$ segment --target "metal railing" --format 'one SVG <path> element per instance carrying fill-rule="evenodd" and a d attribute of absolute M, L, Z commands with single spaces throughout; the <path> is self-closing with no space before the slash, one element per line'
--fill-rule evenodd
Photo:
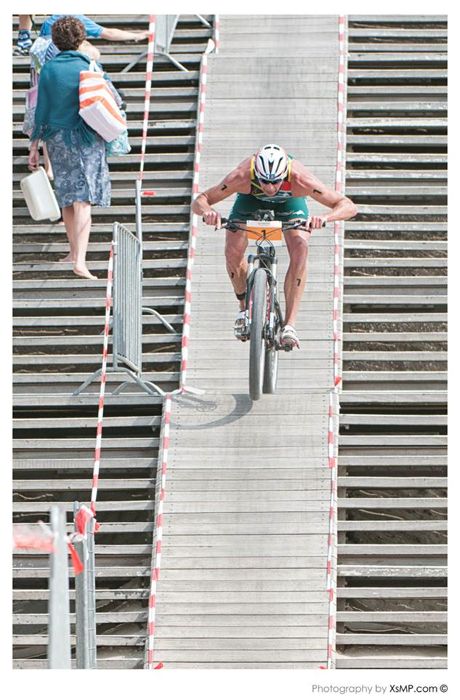
<path fill-rule="evenodd" d="M 154 49 L 155 55 L 163 55 L 170 60 L 177 68 L 188 73 L 188 69 L 173 57 L 171 56 L 170 51 L 172 42 L 179 16 L 180 15 L 155 15 L 155 26 Z M 128 72 L 147 56 L 148 51 L 143 51 L 120 72 L 124 73 Z M 196 15 L 205 26 L 210 26 L 205 19 L 198 15 Z"/>
<path fill-rule="evenodd" d="M 93 669 L 97 668 L 96 625 L 95 567 L 95 552 L 94 545 L 95 519 L 86 508 L 88 521 L 82 534 L 76 525 L 77 535 L 75 539 L 75 547 L 84 567 L 83 571 L 75 578 L 75 604 L 76 632 L 76 668 Z M 74 515 L 75 521 L 81 505 L 74 501 Z"/>
<path fill-rule="evenodd" d="M 50 555 L 49 603 L 48 620 L 48 669 L 71 669 L 70 612 L 69 580 L 68 557 L 68 548 L 66 530 L 66 512 L 62 507 L 52 506 L 50 514 L 50 522 L 53 539 L 53 550 Z"/>
<path fill-rule="evenodd" d="M 142 227 L 139 214 L 137 214 L 138 237 L 117 221 L 113 223 L 114 270 L 113 275 L 112 333 L 112 365 L 107 367 L 107 374 L 111 372 L 125 372 L 145 391 L 151 395 L 165 395 L 164 391 L 155 384 L 142 378 L 142 314 L 150 314 L 155 315 L 171 333 L 176 334 L 175 330 L 156 310 L 142 306 L 142 287 L 143 283 L 142 264 Z M 93 372 L 72 394 L 77 396 L 102 373 L 102 367 Z M 118 394 L 129 384 L 129 380 L 119 385 L 111 394 Z M 140 206 L 138 200 L 140 194 L 138 189 L 136 196 L 136 208 L 139 212 Z"/>
<path fill-rule="evenodd" d="M 115 221 L 113 228 L 114 252 L 113 317 L 113 325 L 112 329 L 113 341 L 113 367 L 116 371 L 120 365 L 125 365 L 138 375 L 142 372 L 142 317 L 141 313 L 142 305 L 142 260 L 141 241 L 125 227 Z"/>
<path fill-rule="evenodd" d="M 114 288 L 112 337 L 113 335 L 113 371 L 126 371 L 147 393 L 165 395 L 164 391 L 151 381 L 147 381 L 142 378 L 142 314 L 149 313 L 156 316 L 171 333 L 176 333 L 174 329 L 156 310 L 148 308 L 142 306 L 142 234 L 136 236 L 120 223 L 115 222 L 113 230 L 114 248 Z M 124 382 L 115 389 L 113 394 L 118 394 L 129 382 Z"/>
<path fill-rule="evenodd" d="M 35 525 L 25 527 L 18 525 L 13 528 L 13 543 L 14 551 L 27 550 L 49 553 L 48 648 L 47 653 L 49 669 L 72 669 L 69 575 L 68 557 L 70 552 L 72 558 L 75 580 L 75 626 L 76 668 L 96 669 L 96 607 L 94 534 L 96 523 L 94 515 L 89 508 L 74 501 L 74 518 L 75 530 L 71 535 L 67 535 L 66 509 L 61 505 L 53 505 L 50 510 L 50 526 L 40 522 Z"/>

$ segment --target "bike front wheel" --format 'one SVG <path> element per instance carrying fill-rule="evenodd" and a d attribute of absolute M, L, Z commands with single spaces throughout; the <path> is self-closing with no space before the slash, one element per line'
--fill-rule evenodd
<path fill-rule="evenodd" d="M 259 400 L 263 392 L 264 371 L 265 361 L 265 341 L 263 337 L 267 311 L 267 276 L 264 270 L 260 269 L 255 272 L 254 281 L 250 297 L 250 347 L 249 370 L 249 392 L 252 400 Z"/>
<path fill-rule="evenodd" d="M 276 392 L 276 388 L 278 372 L 278 359 L 279 357 L 277 348 L 272 347 L 265 350 L 265 360 L 263 384 L 263 394 L 273 394 Z"/>

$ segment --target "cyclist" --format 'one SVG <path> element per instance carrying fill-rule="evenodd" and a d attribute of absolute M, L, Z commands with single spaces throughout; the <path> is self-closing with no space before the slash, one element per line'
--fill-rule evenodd
<path fill-rule="evenodd" d="M 257 153 L 245 159 L 218 184 L 198 194 L 192 205 L 193 212 L 202 217 L 204 222 L 217 228 L 221 227 L 221 216 L 212 206 L 236 193 L 237 197 L 229 216 L 229 221 L 243 222 L 254 217 L 254 211 L 263 209 L 275 211 L 275 219 L 285 222 L 300 218 L 308 220 L 310 232 L 293 229 L 287 231 L 285 238 L 290 260 L 284 286 L 286 307 L 285 322 L 281 335 L 281 344 L 300 348 L 299 340 L 295 328 L 295 322 L 306 281 L 308 246 L 311 230 L 321 228 L 324 223 L 348 219 L 356 215 L 357 207 L 348 197 L 328 188 L 321 182 L 301 163 L 286 153 L 280 145 L 268 144 L 259 149 Z M 225 250 L 227 270 L 240 306 L 240 311 L 235 322 L 235 336 L 240 339 L 245 325 L 245 298 L 247 262 L 245 256 L 247 237 L 245 231 L 227 231 Z M 332 210 L 326 215 L 310 216 L 306 196 L 310 196 Z"/>

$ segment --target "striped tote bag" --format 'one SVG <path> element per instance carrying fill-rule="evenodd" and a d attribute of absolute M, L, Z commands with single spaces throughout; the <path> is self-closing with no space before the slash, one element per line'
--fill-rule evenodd
<path fill-rule="evenodd" d="M 80 72 L 79 93 L 79 113 L 83 120 L 106 141 L 110 142 L 117 138 L 127 127 L 126 122 L 103 75 L 98 69 L 93 60 L 88 69 Z"/>

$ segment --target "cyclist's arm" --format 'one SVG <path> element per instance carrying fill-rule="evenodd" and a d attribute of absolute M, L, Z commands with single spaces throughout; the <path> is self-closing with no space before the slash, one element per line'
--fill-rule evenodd
<path fill-rule="evenodd" d="M 327 207 L 331 210 L 327 215 L 320 217 L 323 221 L 330 222 L 349 219 L 356 215 L 358 211 L 357 207 L 351 199 L 340 193 L 327 187 L 317 178 L 305 168 L 301 166 L 296 174 L 295 183 L 296 196 L 309 196 Z"/>
<path fill-rule="evenodd" d="M 192 211 L 203 218 L 207 224 L 214 225 L 220 228 L 221 222 L 221 218 L 219 213 L 213 209 L 214 205 L 239 191 L 244 184 L 241 174 L 237 171 L 232 171 L 218 184 L 198 194 L 192 205 Z"/>

